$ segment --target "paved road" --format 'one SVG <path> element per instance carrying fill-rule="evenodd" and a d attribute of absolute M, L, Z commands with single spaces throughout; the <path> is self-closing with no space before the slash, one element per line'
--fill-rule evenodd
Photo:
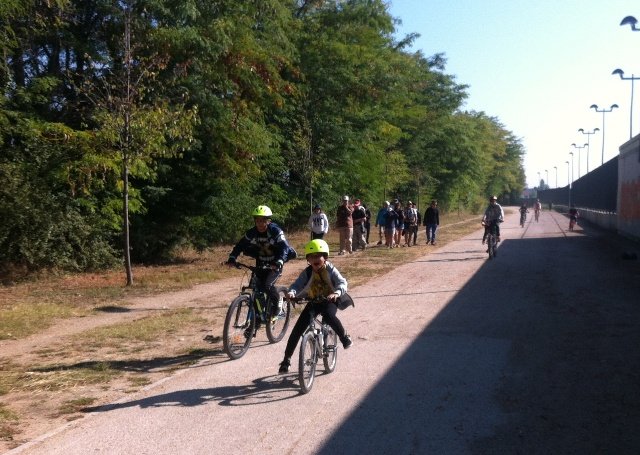
<path fill-rule="evenodd" d="M 352 290 L 357 306 L 340 314 L 356 341 L 349 351 L 340 351 L 336 372 L 318 377 L 310 395 L 300 395 L 294 374 L 282 376 L 275 373 L 285 345 L 260 342 L 239 361 L 208 360 L 150 388 L 104 408 L 43 439 L 9 452 L 36 454 L 193 454 L 238 453 L 251 454 L 366 453 L 435 454 L 640 453 L 640 265 L 620 258 L 625 244 L 598 231 L 565 232 L 568 222 L 562 215 L 543 212 L 539 223 L 531 222 L 521 229 L 515 213 L 503 224 L 498 259 L 487 261 L 480 231 L 435 251 L 368 284 Z"/>

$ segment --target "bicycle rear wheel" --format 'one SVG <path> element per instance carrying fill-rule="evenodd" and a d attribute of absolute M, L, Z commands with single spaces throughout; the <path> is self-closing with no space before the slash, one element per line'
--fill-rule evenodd
<path fill-rule="evenodd" d="M 327 332 L 325 338 L 325 346 L 323 358 L 324 368 L 325 366 L 325 372 L 330 373 L 334 371 L 337 363 L 338 348 L 337 343 L 337 334 L 331 327 L 327 327 Z"/>
<path fill-rule="evenodd" d="M 299 380 L 302 393 L 305 394 L 309 392 L 313 385 L 315 377 L 317 357 L 316 344 L 316 340 L 312 332 L 307 332 L 303 337 L 301 342 L 299 354 Z"/>
<path fill-rule="evenodd" d="M 228 310 L 225 320 L 223 331 L 223 348 L 227 355 L 233 360 L 240 358 L 245 354 L 249 347 L 255 332 L 255 318 L 251 306 L 250 297 L 247 295 L 240 295 L 233 300 Z"/>
<path fill-rule="evenodd" d="M 277 315 L 269 316 L 269 319 L 266 325 L 266 329 L 267 337 L 271 343 L 276 343 L 282 340 L 287 331 L 290 320 L 291 304 L 290 302 L 285 300 L 283 304 L 282 312 Z M 280 297 L 283 298 L 286 292 L 286 288 L 280 287 L 278 290 Z M 268 311 L 271 311 L 271 308 L 277 304 L 276 302 L 271 302 L 271 306 Z"/>

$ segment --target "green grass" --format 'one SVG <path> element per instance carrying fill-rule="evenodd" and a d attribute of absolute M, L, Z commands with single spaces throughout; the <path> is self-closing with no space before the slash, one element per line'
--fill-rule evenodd
<path fill-rule="evenodd" d="M 89 348 L 101 348 L 106 347 L 117 348 L 128 342 L 134 343 L 139 342 L 145 343 L 157 341 L 161 342 L 164 336 L 174 334 L 182 328 L 195 323 L 206 323 L 206 319 L 196 314 L 194 310 L 189 308 L 185 308 L 166 312 L 128 322 L 92 329 L 73 336 L 74 344 L 85 346 Z"/>
<path fill-rule="evenodd" d="M 86 311 L 81 310 L 72 305 L 51 303 L 42 303 L 38 304 L 21 302 L 18 302 L 10 306 L 0 309 L 0 340 L 24 338 L 32 334 L 42 332 L 53 324 L 56 319 L 61 318 L 67 318 L 84 315 Z"/>

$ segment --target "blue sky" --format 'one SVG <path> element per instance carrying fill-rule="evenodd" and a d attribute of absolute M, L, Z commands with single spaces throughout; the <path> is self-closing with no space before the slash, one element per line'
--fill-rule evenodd
<path fill-rule="evenodd" d="M 640 77 L 640 33 L 619 25 L 624 16 L 634 16 L 640 20 L 640 1 L 618 0 L 388 0 L 389 13 L 403 23 L 397 26 L 399 38 L 413 32 L 422 35 L 415 41 L 413 50 L 421 50 L 425 56 L 443 52 L 447 59 L 446 73 L 455 76 L 457 83 L 469 85 L 467 101 L 463 109 L 481 111 L 497 119 L 520 139 L 526 150 L 524 164 L 528 186 L 537 186 L 540 175 L 553 189 L 556 185 L 565 187 L 570 173 L 571 150 L 574 154 L 573 172 L 575 179 L 587 172 L 587 159 L 590 171 L 601 165 L 603 157 L 603 114 L 590 109 L 592 103 L 607 109 L 614 103 L 620 107 L 605 115 L 604 162 L 617 155 L 619 146 L 630 139 L 630 125 L 634 136 L 640 133 L 640 80 L 634 83 L 633 125 L 630 121 L 631 82 L 610 74 L 617 68 L 623 69 L 625 77 Z M 579 127 L 587 131 L 602 130 L 588 137 L 578 132 Z M 579 150 L 572 147 L 572 142 L 580 146 L 588 142 L 589 146 Z"/>

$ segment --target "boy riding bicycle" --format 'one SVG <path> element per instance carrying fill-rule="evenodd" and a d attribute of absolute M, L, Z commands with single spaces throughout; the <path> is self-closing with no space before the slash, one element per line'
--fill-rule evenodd
<path fill-rule="evenodd" d="M 347 335 L 343 326 L 337 316 L 337 304 L 339 297 L 347 293 L 347 282 L 334 265 L 327 261 L 329 253 L 329 246 L 324 240 L 316 239 L 305 244 L 305 253 L 309 266 L 299 276 L 289 289 L 287 296 L 293 298 L 300 293 L 310 300 L 317 297 L 327 297 L 327 301 L 319 302 L 309 302 L 302 311 L 291 332 L 285 350 L 284 359 L 280 364 L 279 373 L 287 373 L 291 364 L 290 359 L 296 348 L 299 339 L 309 324 L 312 308 L 317 315 L 322 315 L 323 319 L 337 334 L 345 349 L 349 348 L 352 344 L 351 336 Z"/>
<path fill-rule="evenodd" d="M 271 221 L 272 212 L 269 207 L 262 205 L 252 211 L 255 226 L 247 231 L 233 249 L 225 265 L 231 267 L 235 266 L 236 259 L 242 253 L 255 259 L 257 267 L 265 267 L 256 271 L 259 286 L 261 291 L 265 291 L 273 302 L 278 302 L 273 306 L 276 316 L 282 309 L 282 303 L 279 298 L 278 290 L 274 284 L 281 275 L 284 262 L 286 262 L 289 246 L 281 228 Z"/>

